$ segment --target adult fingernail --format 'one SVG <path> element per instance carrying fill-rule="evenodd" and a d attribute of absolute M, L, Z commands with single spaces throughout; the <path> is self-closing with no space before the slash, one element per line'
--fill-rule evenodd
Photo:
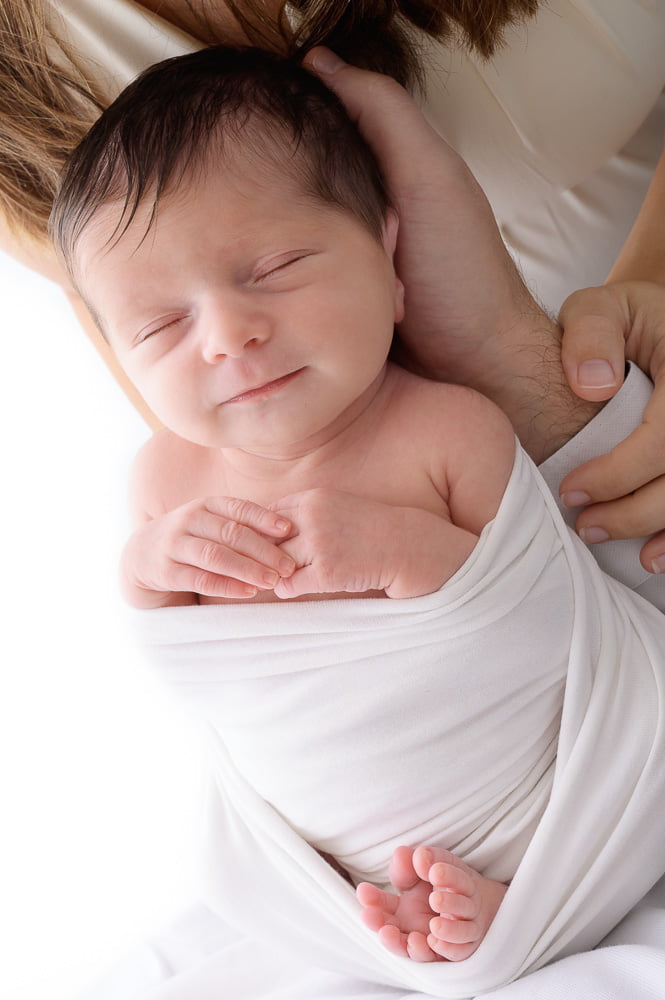
<path fill-rule="evenodd" d="M 611 365 L 606 360 L 596 359 L 586 361 L 579 365 L 578 370 L 578 382 L 581 388 L 595 388 L 599 389 L 613 387 L 616 383 L 616 378 Z"/>
<path fill-rule="evenodd" d="M 653 559 L 651 564 L 653 573 L 661 573 L 665 572 L 665 553 L 659 556 L 658 556 Z"/>
<path fill-rule="evenodd" d="M 270 587 L 274 587 L 279 580 L 279 576 L 276 572 L 272 571 L 266 571 L 263 578 L 265 584 Z"/>
<path fill-rule="evenodd" d="M 275 529 L 281 532 L 286 532 L 290 527 L 289 522 L 282 519 L 278 519 L 275 523 Z"/>
<path fill-rule="evenodd" d="M 325 48 L 317 48 L 310 56 L 309 61 L 313 68 L 318 72 L 326 74 L 333 74 L 340 68 L 345 65 L 344 61 L 335 53 L 329 49 Z"/>
<path fill-rule="evenodd" d="M 584 491 L 574 490 L 566 492 L 561 495 L 561 501 L 565 507 L 572 508 L 584 506 L 591 502 L 591 497 Z"/>
<path fill-rule="evenodd" d="M 593 544 L 603 542 L 609 540 L 610 536 L 607 531 L 597 526 L 592 526 L 590 527 L 581 528 L 579 532 L 580 538 L 587 544 Z"/>

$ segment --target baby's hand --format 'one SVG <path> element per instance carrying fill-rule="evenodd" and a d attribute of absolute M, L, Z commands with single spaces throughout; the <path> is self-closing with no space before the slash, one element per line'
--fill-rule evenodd
<path fill-rule="evenodd" d="M 475 536 L 458 528 L 439 515 L 421 509 L 393 506 L 341 491 L 318 488 L 285 497 L 272 506 L 274 510 L 294 524 L 293 533 L 280 547 L 292 556 L 298 567 L 289 579 L 282 578 L 273 590 L 280 598 L 294 598 L 305 594 L 384 591 L 389 598 L 415 597 L 434 592 L 445 582 L 466 558 L 477 541 Z"/>
<path fill-rule="evenodd" d="M 225 497 L 211 497 L 191 501 L 142 525 L 132 535 L 124 551 L 121 565 L 125 597 L 136 608 L 155 608 L 169 605 L 196 603 L 196 595 L 224 598 L 246 599 L 255 595 L 259 589 L 270 589 L 295 569 L 295 563 L 289 554 L 281 550 L 277 541 L 287 536 L 292 526 L 287 518 L 249 501 Z"/>

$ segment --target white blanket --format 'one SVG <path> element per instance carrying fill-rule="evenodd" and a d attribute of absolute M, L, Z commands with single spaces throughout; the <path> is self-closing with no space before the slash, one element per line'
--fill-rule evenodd
<path fill-rule="evenodd" d="M 546 487 L 520 451 L 499 513 L 462 569 L 436 594 L 408 601 L 368 600 L 165 609 L 138 615 L 143 635 L 165 677 L 210 724 L 214 783 L 209 812 L 208 890 L 211 907 L 242 933 L 276 950 L 292 968 L 291 988 L 318 965 L 348 986 L 307 987 L 309 997 L 384 996 L 386 986 L 443 998 L 469 997 L 499 987 L 559 957 L 592 947 L 625 915 L 665 871 L 665 621 L 657 611 L 602 575 L 582 545 L 565 529 Z M 489 933 L 474 956 L 461 964 L 418 965 L 388 954 L 360 921 L 353 891 L 309 845 L 334 853 L 354 876 L 382 882 L 394 845 L 439 842 L 493 876 L 513 881 Z M 277 976 L 267 969 L 262 989 L 234 976 L 231 996 L 275 997 Z"/>

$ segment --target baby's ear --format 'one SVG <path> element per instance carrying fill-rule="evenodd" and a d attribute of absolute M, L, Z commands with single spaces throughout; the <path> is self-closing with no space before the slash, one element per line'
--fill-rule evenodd
<path fill-rule="evenodd" d="M 393 264 L 399 226 L 399 219 L 397 214 L 394 209 L 390 208 L 387 210 L 382 229 L 382 243 L 386 253 Z M 404 318 L 404 286 L 396 271 L 394 275 L 395 285 L 395 322 L 398 323 Z"/>

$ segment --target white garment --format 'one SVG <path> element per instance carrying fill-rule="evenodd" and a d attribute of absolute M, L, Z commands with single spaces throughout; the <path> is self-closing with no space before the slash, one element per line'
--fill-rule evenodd
<path fill-rule="evenodd" d="M 601 572 L 581 542 L 565 526 L 544 483 L 520 448 L 496 518 L 484 530 L 470 558 L 438 592 L 409 600 L 371 599 L 165 608 L 135 613 L 136 626 L 163 679 L 210 729 L 214 780 L 209 809 L 209 862 L 203 878 L 214 909 L 231 923 L 294 958 L 294 975 L 308 965 L 456 1000 L 503 985 L 553 959 L 597 944 L 665 871 L 665 617 Z M 401 844 L 442 843 L 489 876 L 512 883 L 487 936 L 474 956 L 464 962 L 419 966 L 388 954 L 360 922 L 353 890 L 312 848 L 333 854 L 355 879 L 385 882 L 391 853 Z M 249 884 L 261 885 L 259 910 Z"/>
<path fill-rule="evenodd" d="M 147 651 L 154 657 L 161 680 L 175 689 L 178 700 L 212 728 L 244 781 L 314 847 L 335 857 L 354 880 L 388 885 L 388 866 L 395 848 L 404 843 L 442 843 L 487 875 L 504 882 L 512 879 L 545 809 L 552 787 L 566 678 L 583 662 L 584 673 L 598 659 L 596 629 L 577 621 L 567 528 L 551 514 L 541 494 L 546 488 L 519 447 L 515 467 L 495 520 L 486 527 L 470 558 L 437 593 L 411 600 L 335 600 L 161 609 L 135 614 L 136 625 Z M 651 617 L 665 640 L 665 618 L 645 605 L 645 629 Z M 591 590 L 602 576 L 579 540 L 574 540 L 583 558 L 592 563 Z M 611 616 L 607 642 L 611 645 L 620 612 Z"/>
<path fill-rule="evenodd" d="M 616 942 L 639 941 L 638 948 L 585 954 L 629 910 L 665 869 L 663 797 L 665 788 L 665 618 L 603 573 L 561 520 L 546 486 L 520 451 L 499 511 L 464 566 L 436 594 L 405 601 L 373 600 L 171 608 L 134 614 L 138 626 L 164 678 L 212 729 L 208 853 L 204 884 L 214 909 L 236 929 L 196 909 L 90 998 L 203 1000 L 220 988 L 244 1000 L 463 999 L 491 989 L 498 1000 L 576 995 L 623 1000 L 626 982 L 631 997 L 658 997 L 665 965 L 663 902 L 656 889 L 613 935 Z M 488 934 L 476 954 L 464 962 L 421 965 L 389 955 L 360 921 L 353 891 L 306 842 L 337 852 L 357 876 L 381 877 L 396 842 L 436 839 L 436 824 L 468 860 L 512 882 Z M 579 952 L 536 973 L 539 965 Z"/>

